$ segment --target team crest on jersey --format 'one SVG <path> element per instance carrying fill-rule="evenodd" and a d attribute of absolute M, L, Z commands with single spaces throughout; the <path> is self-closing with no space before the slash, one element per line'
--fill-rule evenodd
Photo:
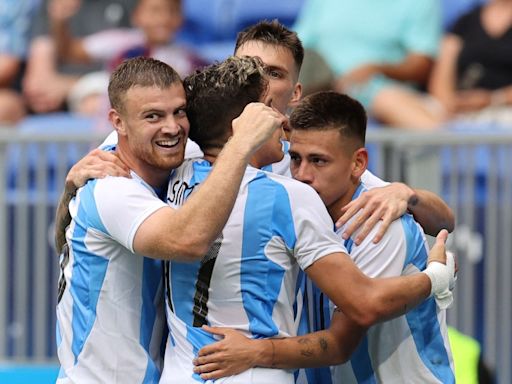
<path fill-rule="evenodd" d="M 190 185 L 186 182 L 182 180 L 177 180 L 169 186 L 169 191 L 167 199 L 168 203 L 172 206 L 181 206 L 193 190 L 200 183 L 197 183 Z"/>

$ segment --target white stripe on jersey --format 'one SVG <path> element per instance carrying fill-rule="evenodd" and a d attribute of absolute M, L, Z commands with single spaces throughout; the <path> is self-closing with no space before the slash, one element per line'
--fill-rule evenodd
<path fill-rule="evenodd" d="M 166 353 L 162 383 L 195 383 L 201 380 L 192 373 L 192 360 L 200 348 L 216 340 L 199 328 L 203 324 L 236 328 L 250 337 L 259 338 L 293 336 L 297 330 L 297 315 L 302 309 L 295 307 L 299 284 L 300 268 L 305 269 L 318 259 L 331 253 L 347 251 L 332 230 L 333 223 L 318 195 L 312 188 L 289 178 L 248 167 L 242 182 L 234 208 L 220 238 L 201 262 L 193 263 L 171 262 L 169 276 L 170 292 L 166 293 L 168 319 L 171 336 Z M 188 162 L 174 172 L 170 184 L 168 201 L 179 206 L 197 183 L 203 182 L 212 167 L 205 161 Z M 243 374 L 220 382 L 267 383 L 273 382 L 280 383 L 293 382 L 293 373 L 281 370 L 253 369 Z"/>

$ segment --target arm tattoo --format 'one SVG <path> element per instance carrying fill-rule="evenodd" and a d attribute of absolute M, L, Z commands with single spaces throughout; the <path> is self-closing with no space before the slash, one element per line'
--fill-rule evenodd
<path fill-rule="evenodd" d="M 310 340 L 306 338 L 300 338 L 298 341 L 299 344 L 301 344 L 301 355 L 305 356 L 306 357 L 310 357 L 314 356 L 314 351 Z"/>

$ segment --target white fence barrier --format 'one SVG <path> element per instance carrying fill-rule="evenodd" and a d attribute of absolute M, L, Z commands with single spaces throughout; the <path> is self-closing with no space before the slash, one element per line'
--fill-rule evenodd
<path fill-rule="evenodd" d="M 457 253 L 460 267 L 455 306 L 449 310 L 449 322 L 463 332 L 474 336 L 482 342 L 485 360 L 495 371 L 501 384 L 512 382 L 512 169 L 512 133 L 503 132 L 489 133 L 437 132 L 433 134 L 406 133 L 389 130 L 368 131 L 368 145 L 370 149 L 371 167 L 376 173 L 391 181 L 403 180 L 413 186 L 428 189 L 441 194 L 455 212 L 457 221 L 455 233 L 451 238 L 451 246 Z M 70 166 L 101 141 L 102 137 L 88 133 L 49 135 L 11 131 L 0 133 L 0 260 L 0 360 L 41 362 L 55 360 L 55 308 L 58 272 L 58 258 L 53 248 L 53 215 L 66 173 Z"/>

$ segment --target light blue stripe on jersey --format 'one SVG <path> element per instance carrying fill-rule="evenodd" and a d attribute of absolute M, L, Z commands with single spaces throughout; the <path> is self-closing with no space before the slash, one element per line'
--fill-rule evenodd
<path fill-rule="evenodd" d="M 368 353 L 368 339 L 366 334 L 361 341 L 359 345 L 353 354 L 350 360 L 351 366 L 352 364 L 353 371 L 358 383 L 365 384 L 373 384 L 377 383 L 370 357 Z"/>
<path fill-rule="evenodd" d="M 96 316 L 96 307 L 108 265 L 108 260 L 99 256 L 91 255 L 84 243 L 88 228 L 94 228 L 108 234 L 100 219 L 93 195 L 97 180 L 93 180 L 88 182 L 80 193 L 80 199 L 73 237 L 74 262 L 70 290 L 74 298 L 72 328 L 73 332 L 72 349 L 75 359 L 75 364 L 94 323 Z"/>
<path fill-rule="evenodd" d="M 350 362 L 352 366 L 354 374 L 358 382 L 364 384 L 373 384 L 377 382 L 376 379 L 368 351 L 368 339 L 366 334 L 365 334 L 359 345 L 353 353 Z M 349 254 L 352 250 L 354 243 L 353 239 L 351 238 L 345 240 L 345 246 Z M 353 200 L 354 199 L 359 196 L 364 189 L 361 183 L 354 194 Z"/>
<path fill-rule="evenodd" d="M 435 298 L 431 297 L 420 304 L 405 315 L 418 353 L 425 366 L 430 370 L 435 377 L 443 383 L 455 383 L 454 373 L 450 366 L 450 361 L 445 346 L 437 316 L 437 310 Z M 428 256 L 427 251 L 424 245 L 422 236 L 419 230 L 414 230 L 417 224 L 413 220 L 412 216 L 406 215 L 401 218 L 407 244 L 407 257 L 404 266 L 411 263 L 422 270 L 426 267 Z"/>
<path fill-rule="evenodd" d="M 278 334 L 278 329 L 272 318 L 273 309 L 280 291 L 285 271 L 282 267 L 267 258 L 265 254 L 265 245 L 275 236 L 282 238 L 288 250 L 295 247 L 296 237 L 287 190 L 280 184 L 268 178 L 266 174 L 261 171 L 249 185 L 245 211 L 242 248 L 241 275 L 241 282 L 242 298 L 245 310 L 249 320 L 249 330 L 257 337 L 268 337 Z"/>
<path fill-rule="evenodd" d="M 162 261 L 143 257 L 143 279 L 141 296 L 142 300 L 141 320 L 140 329 L 140 343 L 146 351 L 151 351 L 150 347 L 151 339 L 155 324 L 156 317 L 155 296 L 158 290 L 162 276 Z M 160 371 L 153 360 L 149 358 L 143 383 L 153 383 L 158 381 L 160 376 Z"/>

